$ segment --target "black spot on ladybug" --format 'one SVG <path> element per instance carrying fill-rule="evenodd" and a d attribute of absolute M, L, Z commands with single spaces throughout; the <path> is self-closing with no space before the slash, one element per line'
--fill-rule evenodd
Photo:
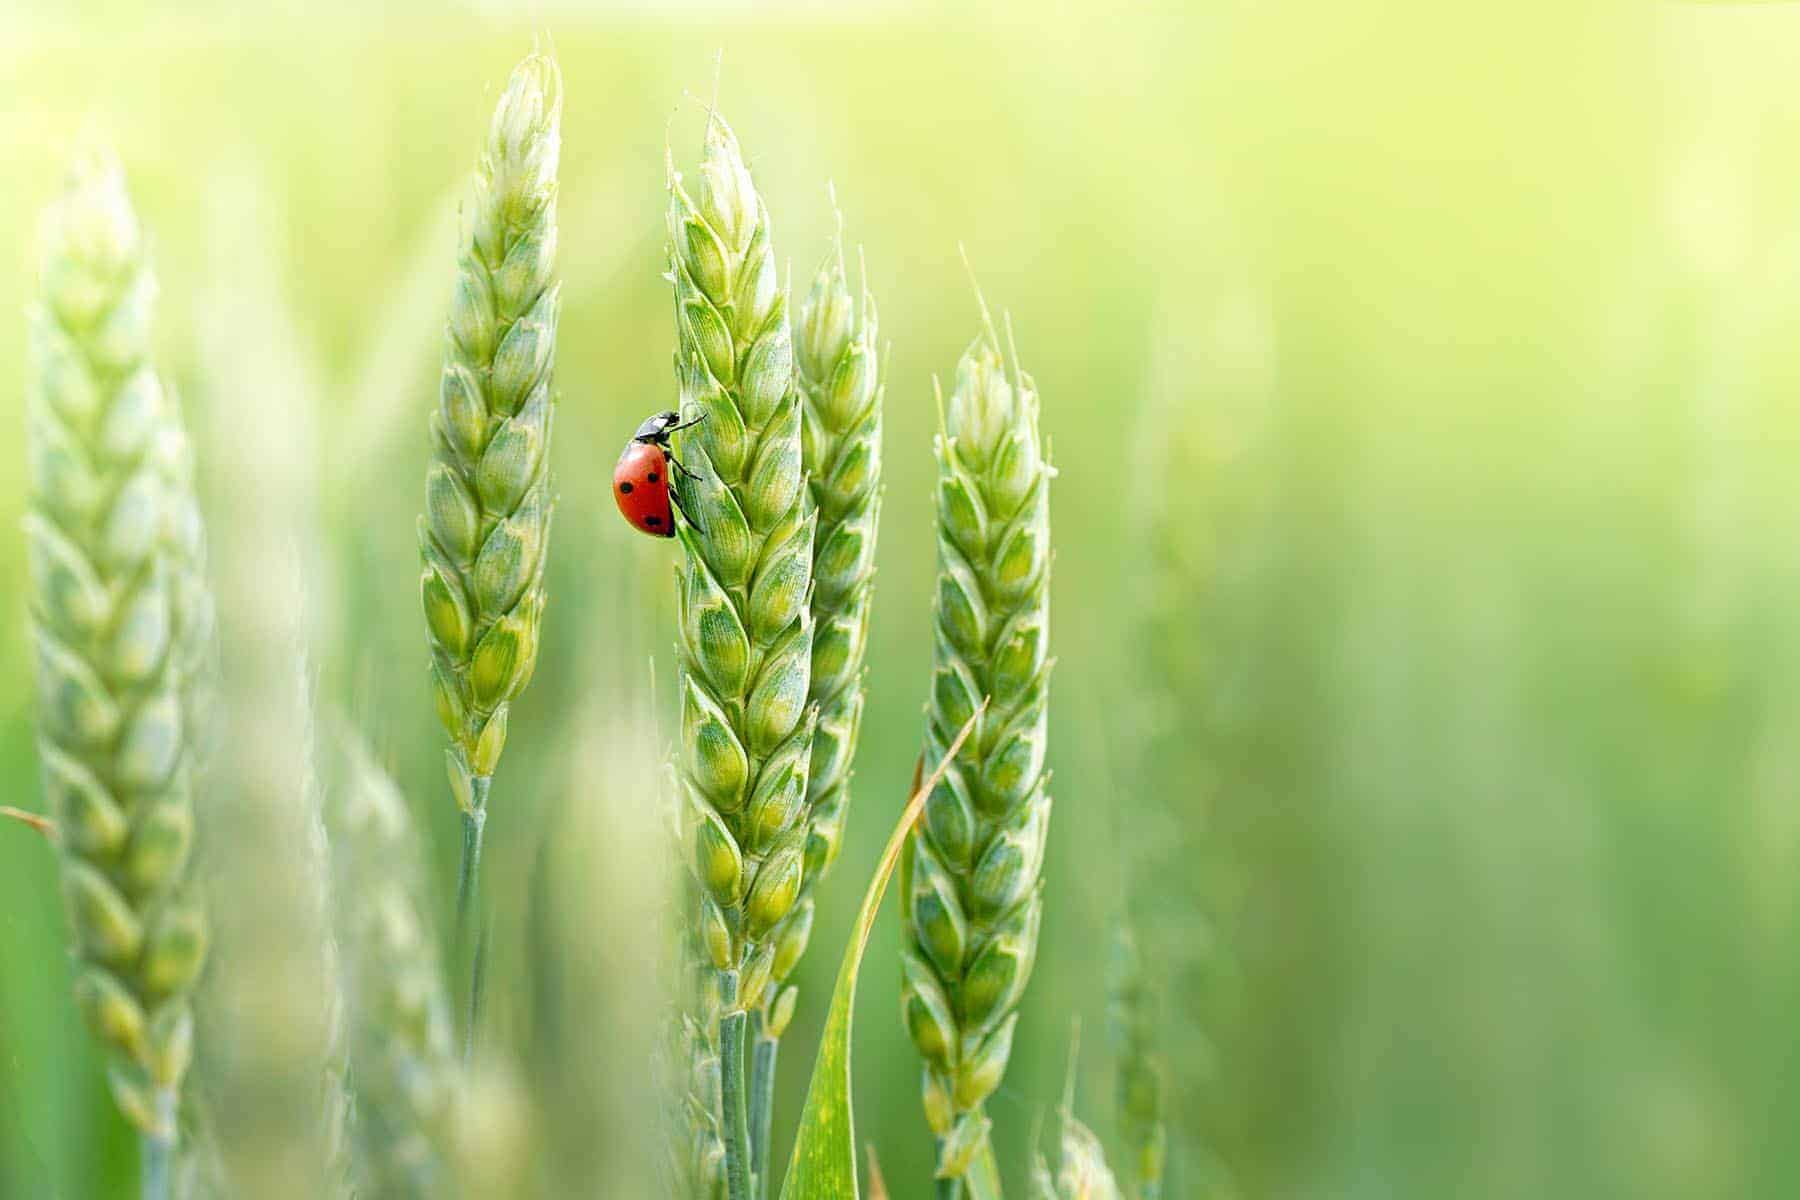
<path fill-rule="evenodd" d="M 629 482 L 620 482 L 619 489 L 622 494 L 630 494 L 633 490 L 633 484 Z"/>
<path fill-rule="evenodd" d="M 649 515 L 644 518 L 646 524 L 652 526 L 657 526 L 661 524 L 661 517 L 654 515 Z"/>
<path fill-rule="evenodd" d="M 658 481 L 658 475 L 656 471 L 652 471 L 647 474 L 647 482 L 654 483 Z"/>

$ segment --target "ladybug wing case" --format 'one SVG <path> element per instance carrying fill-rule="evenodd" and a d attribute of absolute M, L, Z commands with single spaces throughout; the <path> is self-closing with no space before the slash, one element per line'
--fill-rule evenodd
<path fill-rule="evenodd" d="M 653 444 L 632 442 L 620 457 L 614 472 L 614 495 L 621 513 L 632 526 L 653 536 L 673 537 L 674 527 L 667 468 L 662 450 Z"/>

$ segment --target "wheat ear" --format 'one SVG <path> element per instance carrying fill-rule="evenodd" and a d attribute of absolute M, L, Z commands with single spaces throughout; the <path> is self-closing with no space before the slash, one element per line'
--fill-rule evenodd
<path fill-rule="evenodd" d="M 357 1175 L 367 1197 L 419 1200 L 441 1195 L 446 1185 L 439 1155 L 456 1071 L 450 1004 L 423 895 L 424 876 L 419 840 L 402 793 L 349 722 L 339 719 L 330 726 L 341 764 L 326 807 L 337 899 L 335 919 L 343 952 L 355 1102 Z"/>
<path fill-rule="evenodd" d="M 1129 921 L 1122 921 L 1116 935 L 1108 974 L 1110 1022 L 1117 1064 L 1116 1101 L 1119 1134 L 1127 1154 L 1126 1176 L 1137 1200 L 1161 1200 L 1168 1148 L 1165 1121 L 1166 1093 L 1166 1066 L 1159 1052 L 1157 1000 Z"/>
<path fill-rule="evenodd" d="M 670 166 L 668 227 L 678 333 L 676 363 L 684 415 L 704 418 L 682 442 L 691 477 L 681 488 L 690 521 L 677 527 L 685 551 L 678 575 L 682 723 L 681 776 L 699 894 L 698 928 L 719 989 L 719 1031 L 726 1172 L 730 1200 L 749 1200 L 754 1191 L 744 1039 L 749 1013 L 766 1004 L 781 943 L 774 933 L 794 909 L 805 877 L 807 788 L 818 711 L 811 699 L 813 538 L 816 525 L 802 466 L 801 401 L 796 385 L 787 293 L 777 276 L 766 212 L 734 136 L 722 118 L 709 114 L 696 195 Z"/>
<path fill-rule="evenodd" d="M 759 1196 L 766 1195 L 768 1157 L 779 1040 L 794 1012 L 798 991 L 784 983 L 805 951 L 814 919 L 813 891 L 837 856 L 849 810 L 851 770 L 863 712 L 864 669 L 880 507 L 882 391 L 877 314 L 865 280 L 858 298 L 850 289 L 840 237 L 819 269 L 793 329 L 802 401 L 802 458 L 818 520 L 814 546 L 813 638 L 810 697 L 818 712 L 807 793 L 805 870 L 800 899 L 773 935 L 778 945 L 770 987 L 754 1020 L 756 1035 L 752 1072 L 750 1114 Z"/>
<path fill-rule="evenodd" d="M 904 922 L 902 1007 L 906 1026 L 925 1061 L 924 1096 L 927 1121 L 939 1143 L 939 1196 L 960 1196 L 964 1171 L 987 1139 L 986 1099 L 1000 1083 L 1011 1048 L 1017 1006 L 1034 962 L 1041 911 L 1040 878 L 1051 806 L 1045 772 L 1050 554 L 1049 483 L 1053 473 L 1040 448 L 1036 386 L 1021 370 L 1010 376 L 991 325 L 962 358 L 936 447 L 938 546 L 934 672 L 927 710 L 925 760 L 936 761 L 985 695 L 992 699 L 977 728 L 930 797 L 900 865 Z"/>
<path fill-rule="evenodd" d="M 202 670 L 212 635 L 211 608 L 202 580 L 203 547 L 181 414 L 148 358 L 155 291 L 144 238 L 116 161 L 96 154 L 76 164 L 64 194 L 45 217 L 40 294 L 31 312 L 31 376 L 27 414 L 30 498 L 26 523 L 45 791 L 60 834 L 62 887 L 74 940 L 77 1005 L 107 1052 L 109 1081 L 120 1111 L 143 1135 L 145 1196 L 167 1195 L 179 1092 L 194 1049 L 190 994 L 205 957 L 209 927 L 186 887 L 194 824 L 192 773 Z"/>
<path fill-rule="evenodd" d="M 449 779 L 465 825 L 457 910 L 458 945 L 465 943 L 477 889 L 490 784 L 506 740 L 510 706 L 527 686 L 535 665 L 545 599 L 544 574 L 553 505 L 549 487 L 549 453 L 555 400 L 551 389 L 560 289 L 553 281 L 562 88 L 554 60 L 534 53 L 516 66 L 497 104 L 474 178 L 464 226 L 437 407 L 431 415 L 432 455 L 419 534 L 423 566 L 420 590 L 428 628 L 437 712 L 450 742 Z M 472 971 L 466 1036 L 472 1039 L 479 996 Z"/>

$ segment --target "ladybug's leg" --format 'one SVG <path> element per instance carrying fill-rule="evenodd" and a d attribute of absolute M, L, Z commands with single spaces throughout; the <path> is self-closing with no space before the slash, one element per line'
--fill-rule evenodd
<path fill-rule="evenodd" d="M 672 486 L 668 489 L 670 497 L 676 509 L 680 511 L 684 519 L 695 528 L 705 532 L 705 527 L 684 504 L 678 487 Z"/>
<path fill-rule="evenodd" d="M 688 468 L 677 458 L 671 453 L 665 451 L 665 458 L 682 477 L 689 478 L 699 478 L 698 474 Z"/>

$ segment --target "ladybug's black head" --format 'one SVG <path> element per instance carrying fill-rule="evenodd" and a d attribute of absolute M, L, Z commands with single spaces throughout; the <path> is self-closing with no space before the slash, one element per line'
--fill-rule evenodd
<path fill-rule="evenodd" d="M 677 411 L 664 411 L 653 415 L 643 421 L 634 435 L 634 440 L 649 443 L 665 443 L 670 430 L 681 422 Z"/>

